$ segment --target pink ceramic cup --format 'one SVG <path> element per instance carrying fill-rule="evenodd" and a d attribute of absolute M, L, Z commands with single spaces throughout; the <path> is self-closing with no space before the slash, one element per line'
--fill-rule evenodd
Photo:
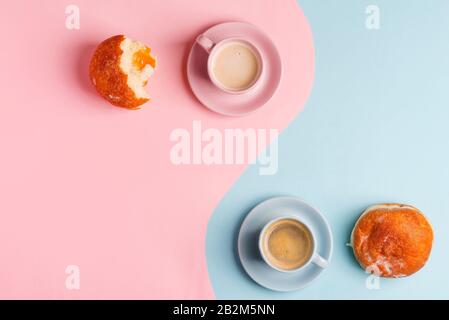
<path fill-rule="evenodd" d="M 259 49 L 255 45 L 244 39 L 235 37 L 225 39 L 216 43 L 204 35 L 200 35 L 196 41 L 200 46 L 204 48 L 209 55 L 207 63 L 207 67 L 208 75 L 213 84 L 218 88 L 223 91 L 227 93 L 234 94 L 242 94 L 247 93 L 255 88 L 261 81 L 263 73 L 263 64 L 264 66 L 262 55 Z M 214 61 L 217 55 L 223 47 L 232 42 L 241 43 L 248 47 L 253 53 L 257 60 L 258 66 L 258 71 L 256 76 L 249 86 L 243 89 L 239 90 L 235 90 L 228 88 L 218 81 L 217 77 L 214 75 L 213 70 Z"/>

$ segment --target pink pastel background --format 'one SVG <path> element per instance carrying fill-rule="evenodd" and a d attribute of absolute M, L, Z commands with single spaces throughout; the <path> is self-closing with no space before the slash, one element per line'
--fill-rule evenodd
<path fill-rule="evenodd" d="M 0 3 L 0 23 L 3 44 L 0 53 L 0 83 L 2 95 L 0 117 L 0 298 L 76 299 L 83 298 L 193 299 L 214 297 L 207 273 L 205 258 L 205 235 L 208 219 L 218 202 L 243 171 L 246 166 L 173 166 L 170 161 L 170 132 L 176 128 L 191 128 L 193 120 L 201 120 L 204 127 L 227 128 L 284 128 L 302 108 L 310 92 L 313 80 L 313 46 L 311 32 L 304 16 L 294 0 L 189 0 L 141 0 L 77 0 L 72 3 L 53 0 L 29 1 L 20 0 Z M 281 85 L 275 97 L 259 112 L 243 118 L 228 118 L 211 113 L 196 101 L 186 82 L 185 63 L 193 39 L 208 27 L 229 20 L 247 21 L 259 26 L 274 40 L 281 54 L 284 70 Z M 159 69 L 147 87 L 153 99 L 139 111 L 128 111 L 113 107 L 96 95 L 88 80 L 87 67 L 96 44 L 114 34 L 124 34 L 149 44 L 159 59 Z M 65 29 L 65 6 L 75 4 L 81 8 L 81 30 Z M 81 290 L 66 290 L 65 267 L 72 264 L 81 268 Z"/>

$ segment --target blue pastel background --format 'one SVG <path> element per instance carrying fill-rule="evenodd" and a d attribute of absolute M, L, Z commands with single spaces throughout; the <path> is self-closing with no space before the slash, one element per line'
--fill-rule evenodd
<path fill-rule="evenodd" d="M 316 70 L 314 87 L 305 109 L 279 137 L 279 170 L 276 176 L 259 176 L 257 167 L 251 165 L 224 197 L 211 218 L 207 231 L 206 251 L 209 274 L 217 299 L 430 299 L 449 298 L 449 133 L 449 0 L 392 0 L 375 1 L 353 0 L 299 0 L 299 4 L 307 17 L 313 32 L 316 56 Z M 290 293 L 273 292 L 254 283 L 243 270 L 236 254 L 236 239 L 241 222 L 250 209 L 265 198 L 278 195 L 294 195 L 302 198 L 322 211 L 328 218 L 334 234 L 334 253 L 331 266 L 306 289 Z M 381 279 L 379 290 L 368 290 L 365 284 L 367 276 L 354 260 L 351 249 L 346 246 L 353 225 L 362 210 L 371 204 L 381 202 L 402 202 L 418 206 L 430 219 L 435 229 L 435 241 L 430 261 L 421 271 L 409 278 L 391 280 Z M 381 29 L 376 30 L 365 29 L 365 8 L 371 4 L 380 6 Z"/>

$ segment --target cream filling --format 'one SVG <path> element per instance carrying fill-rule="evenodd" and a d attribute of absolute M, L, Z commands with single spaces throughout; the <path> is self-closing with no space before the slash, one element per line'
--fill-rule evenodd
<path fill-rule="evenodd" d="M 140 50 L 145 48 L 144 44 L 140 42 L 125 38 L 122 42 L 120 46 L 123 52 L 120 62 L 120 67 L 123 72 L 128 76 L 127 83 L 128 87 L 134 92 L 137 98 L 142 99 L 149 99 L 149 96 L 145 89 L 145 84 L 149 79 L 154 72 L 155 69 L 150 65 L 147 64 L 141 71 L 134 64 L 134 54 Z"/>

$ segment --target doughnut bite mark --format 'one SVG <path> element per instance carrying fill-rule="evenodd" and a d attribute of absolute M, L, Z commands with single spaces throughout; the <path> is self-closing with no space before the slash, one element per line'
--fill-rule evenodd
<path fill-rule="evenodd" d="M 102 42 L 95 51 L 91 60 L 89 71 L 91 81 L 99 94 L 113 105 L 128 109 L 138 109 L 143 104 L 149 101 L 149 97 L 144 88 L 156 68 L 156 59 L 151 53 L 151 49 L 140 42 L 131 40 L 122 35 L 116 35 Z"/>
<path fill-rule="evenodd" d="M 363 269 L 369 272 L 383 277 L 396 278 L 408 276 L 418 271 L 424 266 L 430 255 L 433 242 L 433 232 L 431 224 L 422 213 L 418 209 L 408 205 L 398 204 L 381 204 L 367 208 L 356 223 L 351 235 L 351 242 L 354 252 L 355 257 Z"/>

